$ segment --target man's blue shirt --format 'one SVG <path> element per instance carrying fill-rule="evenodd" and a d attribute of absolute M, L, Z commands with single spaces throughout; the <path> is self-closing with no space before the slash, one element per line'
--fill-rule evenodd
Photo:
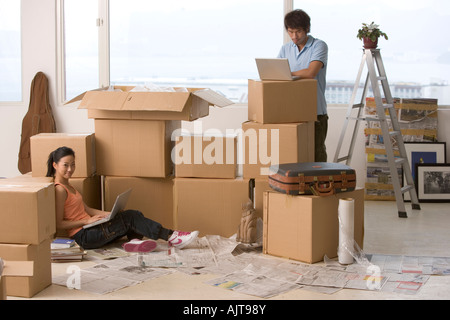
<path fill-rule="evenodd" d="M 328 58 L 328 45 L 323 41 L 315 38 L 308 34 L 308 40 L 302 51 L 300 53 L 298 46 L 291 41 L 287 44 L 283 45 L 279 53 L 278 58 L 288 58 L 290 66 L 292 72 L 308 68 L 310 63 L 313 61 L 322 61 L 323 66 L 315 78 L 318 83 L 318 99 L 317 114 L 322 115 L 327 114 L 327 105 L 325 97 L 326 81 L 326 74 Z"/>

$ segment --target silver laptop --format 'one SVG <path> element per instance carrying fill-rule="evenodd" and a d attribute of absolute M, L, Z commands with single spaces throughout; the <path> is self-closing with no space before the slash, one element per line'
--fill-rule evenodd
<path fill-rule="evenodd" d="M 300 78 L 296 76 L 292 76 L 288 60 L 287 58 L 255 58 L 259 74 L 261 80 L 295 80 Z"/>
<path fill-rule="evenodd" d="M 112 209 L 110 214 L 107 216 L 101 219 L 90 224 L 84 225 L 83 227 L 84 229 L 92 227 L 109 221 L 113 219 L 117 213 L 118 213 L 124 209 L 127 203 L 130 194 L 132 189 L 128 189 L 128 190 L 118 195 Z"/>

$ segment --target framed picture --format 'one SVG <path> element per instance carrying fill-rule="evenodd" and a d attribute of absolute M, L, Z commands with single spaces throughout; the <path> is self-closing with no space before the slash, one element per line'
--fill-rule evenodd
<path fill-rule="evenodd" d="M 419 202 L 450 202 L 450 164 L 423 164 L 421 163 L 416 165 L 415 176 L 416 177 L 415 184 L 416 183 Z"/>
<path fill-rule="evenodd" d="M 415 168 L 417 164 L 421 164 L 425 163 L 429 164 L 442 163 L 446 163 L 446 142 L 406 142 L 404 143 L 408 160 L 411 170 L 413 178 L 413 181 L 416 181 L 415 172 Z M 410 197 L 409 193 L 404 193 L 404 200 L 409 201 Z M 403 184 L 406 185 L 406 180 L 404 176 L 403 180 Z M 417 184 L 416 186 L 416 192 L 417 190 Z"/>

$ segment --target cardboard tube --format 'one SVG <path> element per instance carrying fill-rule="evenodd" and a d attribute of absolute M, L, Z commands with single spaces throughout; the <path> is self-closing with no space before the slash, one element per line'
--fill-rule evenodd
<path fill-rule="evenodd" d="M 339 263 L 344 264 L 353 264 L 354 244 L 354 199 L 345 198 L 339 200 L 338 214 L 339 222 L 339 236 L 338 259 Z"/>

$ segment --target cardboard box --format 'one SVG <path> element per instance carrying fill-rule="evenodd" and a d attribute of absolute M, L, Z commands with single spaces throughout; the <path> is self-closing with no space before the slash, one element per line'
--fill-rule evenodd
<path fill-rule="evenodd" d="M 89 91 L 84 93 L 68 102 L 69 103 L 82 100 L 78 108 L 83 109 L 88 109 L 88 117 L 97 119 L 160 120 L 181 120 L 190 121 L 209 115 L 209 105 L 214 105 L 220 107 L 224 107 L 233 103 L 221 95 L 209 89 L 193 88 L 187 88 L 185 93 L 182 89 L 178 92 L 136 92 L 132 91 L 136 87 L 124 86 L 114 86 L 115 91 L 110 91 L 106 88 Z"/>
<path fill-rule="evenodd" d="M 265 124 L 268 123 L 289 123 L 317 121 L 317 80 L 312 80 L 304 79 L 295 81 L 272 81 L 248 80 L 248 120 L 250 120 Z"/>
<path fill-rule="evenodd" d="M 35 182 L 37 183 L 24 181 L 19 183 L 13 182 L 7 179 L 3 179 L 0 183 L 0 222 L 0 243 L 34 244 L 38 244 L 47 239 L 53 237 L 56 231 L 55 206 L 55 192 L 53 183 Z"/>
<path fill-rule="evenodd" d="M 322 262 L 325 254 L 328 258 L 336 258 L 339 241 L 339 228 L 338 213 L 339 199 L 346 198 L 353 198 L 355 202 L 354 217 L 354 239 L 361 249 L 363 248 L 364 226 L 364 189 L 358 189 L 354 191 L 341 193 L 331 196 L 324 197 L 316 196 L 295 196 L 283 194 L 275 191 L 265 191 L 264 196 L 264 228 L 263 253 L 309 263 Z"/>
<path fill-rule="evenodd" d="M 95 148 L 95 137 L 93 133 L 79 134 L 57 133 L 41 133 L 30 137 L 31 151 L 32 175 L 34 177 L 45 177 L 47 173 L 47 163 L 50 153 L 60 147 L 65 146 L 72 148 L 75 153 L 76 169 L 72 177 L 89 177 L 96 173 Z"/>
<path fill-rule="evenodd" d="M 173 165 L 171 159 L 171 154 L 172 144 L 171 137 L 174 130 L 179 129 L 181 125 L 180 121 L 125 120 L 113 120 L 95 119 L 97 159 L 97 171 L 99 175 L 112 176 L 158 177 L 167 177 L 173 170 Z"/>
<path fill-rule="evenodd" d="M 189 231 L 198 230 L 201 236 L 208 235 L 219 235 L 225 237 L 229 237 L 237 232 L 243 212 L 242 205 L 247 203 L 249 196 L 249 180 L 240 178 L 232 179 L 211 179 L 189 178 L 174 178 L 174 216 L 175 228 L 179 230 Z"/>
<path fill-rule="evenodd" d="M 34 263 L 31 261 L 5 261 L 0 258 L 0 273 L 0 300 L 6 300 L 7 296 L 6 289 L 6 277 L 26 277 L 33 276 L 33 267 Z"/>
<path fill-rule="evenodd" d="M 118 177 L 106 176 L 104 179 L 104 194 L 105 210 L 111 210 L 117 196 L 128 188 L 132 188 L 132 192 L 126 206 L 127 209 L 132 209 L 141 211 L 144 216 L 160 223 L 166 228 L 173 228 L 173 178 L 149 178 L 127 177 Z"/>
<path fill-rule="evenodd" d="M 77 178 L 71 178 L 70 181 L 71 185 L 83 196 L 83 200 L 89 207 L 97 209 L 102 209 L 101 186 L 101 177 L 97 175 L 93 175 L 89 177 Z M 53 178 L 49 177 L 33 177 L 31 172 L 26 174 L 11 178 L 0 181 L 0 184 L 19 184 L 23 183 L 30 184 L 43 184 L 53 183 Z"/>
<path fill-rule="evenodd" d="M 269 166 L 277 164 L 284 163 L 310 162 L 314 162 L 314 122 L 308 122 L 284 124 L 265 124 L 249 121 L 242 124 L 243 135 L 242 139 L 243 149 L 243 174 L 244 178 L 267 178 Z"/>
<path fill-rule="evenodd" d="M 89 207 L 97 209 L 102 209 L 101 184 L 101 178 L 97 174 L 92 176 L 83 178 L 71 178 L 70 181 L 71 185 L 83 196 L 83 200 Z M 53 184 L 53 178 L 49 177 L 33 177 L 31 172 L 26 174 L 11 178 L 5 179 L 0 181 L 0 184 L 13 185 L 21 185 L 23 184 L 32 185 Z M 58 229 L 56 231 L 56 236 L 61 237 L 67 237 L 67 231 Z"/>
<path fill-rule="evenodd" d="M 219 136 L 191 135 L 184 135 L 176 137 L 174 152 L 172 154 L 172 160 L 175 164 L 175 177 L 181 177 L 218 178 L 235 178 L 237 170 L 237 136 Z"/>
<path fill-rule="evenodd" d="M 264 205 L 263 207 L 264 192 L 273 190 L 269 185 L 268 177 L 264 179 L 254 179 L 254 191 L 253 189 L 254 194 L 253 196 L 254 208 L 257 216 L 263 219 L 263 213 Z"/>
<path fill-rule="evenodd" d="M 50 250 L 51 239 L 47 239 L 38 245 L 22 244 L 12 244 L 0 243 L 0 256 L 5 260 L 27 262 L 32 262 L 33 269 L 31 275 L 23 274 L 20 276 L 9 276 L 5 279 L 6 285 L 6 294 L 9 296 L 13 296 L 30 298 L 51 284 L 52 279 L 51 272 L 51 248 Z"/>

